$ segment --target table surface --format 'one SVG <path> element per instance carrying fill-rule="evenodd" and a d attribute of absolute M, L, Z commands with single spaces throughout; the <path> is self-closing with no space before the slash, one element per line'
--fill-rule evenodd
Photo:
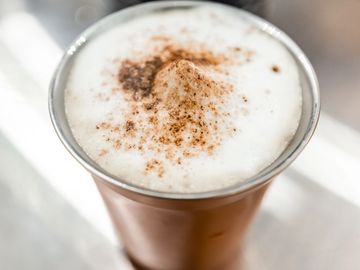
<path fill-rule="evenodd" d="M 110 0 L 67 1 L 55 0 L 18 0 L 0 2 L 0 217 L 0 269 L 132 269 L 116 241 L 106 211 L 93 183 L 83 169 L 69 156 L 56 137 L 49 121 L 47 109 L 47 86 L 55 66 L 69 42 L 90 24 L 117 8 Z M 284 30 L 299 43 L 314 65 L 320 81 L 323 109 L 322 116 L 315 136 L 303 153 L 283 175 L 279 176 L 270 189 L 247 237 L 243 253 L 244 270 L 284 269 L 289 270 L 327 270 L 338 269 L 355 270 L 360 269 L 360 195 L 360 69 L 360 1 L 310 0 L 267 0 L 266 17 Z"/>

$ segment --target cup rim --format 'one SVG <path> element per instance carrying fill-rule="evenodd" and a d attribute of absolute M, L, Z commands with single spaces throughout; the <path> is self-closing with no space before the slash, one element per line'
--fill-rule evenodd
<path fill-rule="evenodd" d="M 269 22 L 251 13 L 241 9 L 222 4 L 205 1 L 160 1 L 140 4 L 120 10 L 100 20 L 83 32 L 69 47 L 65 52 L 50 82 L 48 103 L 49 107 L 50 118 L 59 139 L 72 156 L 86 169 L 92 174 L 123 189 L 142 195 L 164 199 L 180 199 L 187 200 L 217 198 L 234 195 L 266 183 L 289 166 L 302 151 L 309 141 L 315 130 L 320 114 L 320 101 L 319 86 L 315 72 L 309 60 L 303 52 L 294 41 L 281 30 Z M 90 158 L 85 153 L 82 149 L 69 139 L 60 123 L 67 120 L 60 116 L 58 112 L 59 108 L 55 100 L 56 93 L 65 90 L 58 87 L 60 76 L 64 68 L 86 41 L 94 37 L 99 29 L 108 29 L 107 27 L 117 17 L 131 14 L 136 16 L 139 9 L 144 9 L 150 12 L 163 9 L 173 8 L 196 7 L 203 5 L 211 5 L 224 7 L 232 9 L 236 12 L 243 18 L 249 21 L 255 26 L 280 42 L 286 47 L 297 61 L 298 68 L 302 68 L 308 82 L 312 97 L 311 114 L 310 119 L 306 126 L 306 130 L 302 138 L 288 155 L 284 156 L 280 155 L 273 163 L 254 176 L 224 188 L 201 192 L 185 193 L 158 191 L 135 185 L 120 179 L 103 170 L 100 166 L 90 162 Z M 287 150 L 292 143 L 292 142 L 287 146 Z"/>

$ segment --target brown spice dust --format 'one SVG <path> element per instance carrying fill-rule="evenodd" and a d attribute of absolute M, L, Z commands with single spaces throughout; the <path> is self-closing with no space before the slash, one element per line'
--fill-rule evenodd
<path fill-rule="evenodd" d="M 161 177 L 165 174 L 163 159 L 178 165 L 183 164 L 185 158 L 194 157 L 202 153 L 213 154 L 216 148 L 220 144 L 224 137 L 237 131 L 228 120 L 230 113 L 226 111 L 225 100 L 228 94 L 233 91 L 233 86 L 221 80 L 215 80 L 203 70 L 216 70 L 218 73 L 220 64 L 226 64 L 228 58 L 223 55 L 214 53 L 206 49 L 196 50 L 166 45 L 159 52 L 153 53 L 138 61 L 126 59 L 121 62 L 117 73 L 118 90 L 112 92 L 113 96 L 121 91 L 129 105 L 130 110 L 124 112 L 125 120 L 124 124 L 99 123 L 95 128 L 110 130 L 112 135 L 110 140 L 115 150 L 123 149 L 128 150 L 134 149 L 143 153 L 150 151 L 157 153 L 160 159 L 152 159 L 147 162 L 145 168 L 146 173 L 152 172 Z"/>

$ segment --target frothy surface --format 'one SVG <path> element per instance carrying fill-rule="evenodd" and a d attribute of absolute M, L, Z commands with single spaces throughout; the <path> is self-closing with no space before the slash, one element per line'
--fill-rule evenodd
<path fill-rule="evenodd" d="M 185 193 L 213 190 L 232 185 L 256 174 L 274 161 L 286 147 L 296 131 L 301 113 L 301 90 L 298 71 L 293 58 L 280 43 L 231 12 L 210 6 L 205 6 L 191 10 L 171 11 L 141 17 L 111 29 L 87 43 L 75 59 L 65 93 L 65 104 L 68 120 L 74 136 L 80 145 L 91 158 L 107 171 L 125 181 L 155 190 Z"/>

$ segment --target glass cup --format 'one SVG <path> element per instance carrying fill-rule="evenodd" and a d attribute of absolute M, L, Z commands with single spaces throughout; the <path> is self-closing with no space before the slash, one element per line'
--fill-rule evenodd
<path fill-rule="evenodd" d="M 160 1 L 140 5 L 125 9 L 107 17 L 94 25 L 80 35 L 65 53 L 56 71 L 50 86 L 49 105 L 51 120 L 60 139 L 69 152 L 90 172 L 105 202 L 117 232 L 131 261 L 140 269 L 168 270 L 195 269 L 238 269 L 241 243 L 248 226 L 261 202 L 264 194 L 274 177 L 284 170 L 301 152 L 310 139 L 314 131 L 319 117 L 320 107 L 318 84 L 313 68 L 300 48 L 284 33 L 268 22 L 248 12 L 219 4 L 200 1 Z M 66 118 L 64 103 L 64 91 L 71 66 L 78 53 L 93 38 L 111 28 L 145 14 L 157 12 L 165 12 L 175 9 L 191 9 L 203 5 L 214 5 L 224 8 L 248 21 L 283 44 L 293 56 L 298 67 L 301 82 L 303 102 L 301 120 L 294 138 L 276 161 L 253 177 L 226 188 L 212 191 L 185 194 L 154 191 L 128 183 L 111 175 L 92 161 L 75 141 Z"/>

